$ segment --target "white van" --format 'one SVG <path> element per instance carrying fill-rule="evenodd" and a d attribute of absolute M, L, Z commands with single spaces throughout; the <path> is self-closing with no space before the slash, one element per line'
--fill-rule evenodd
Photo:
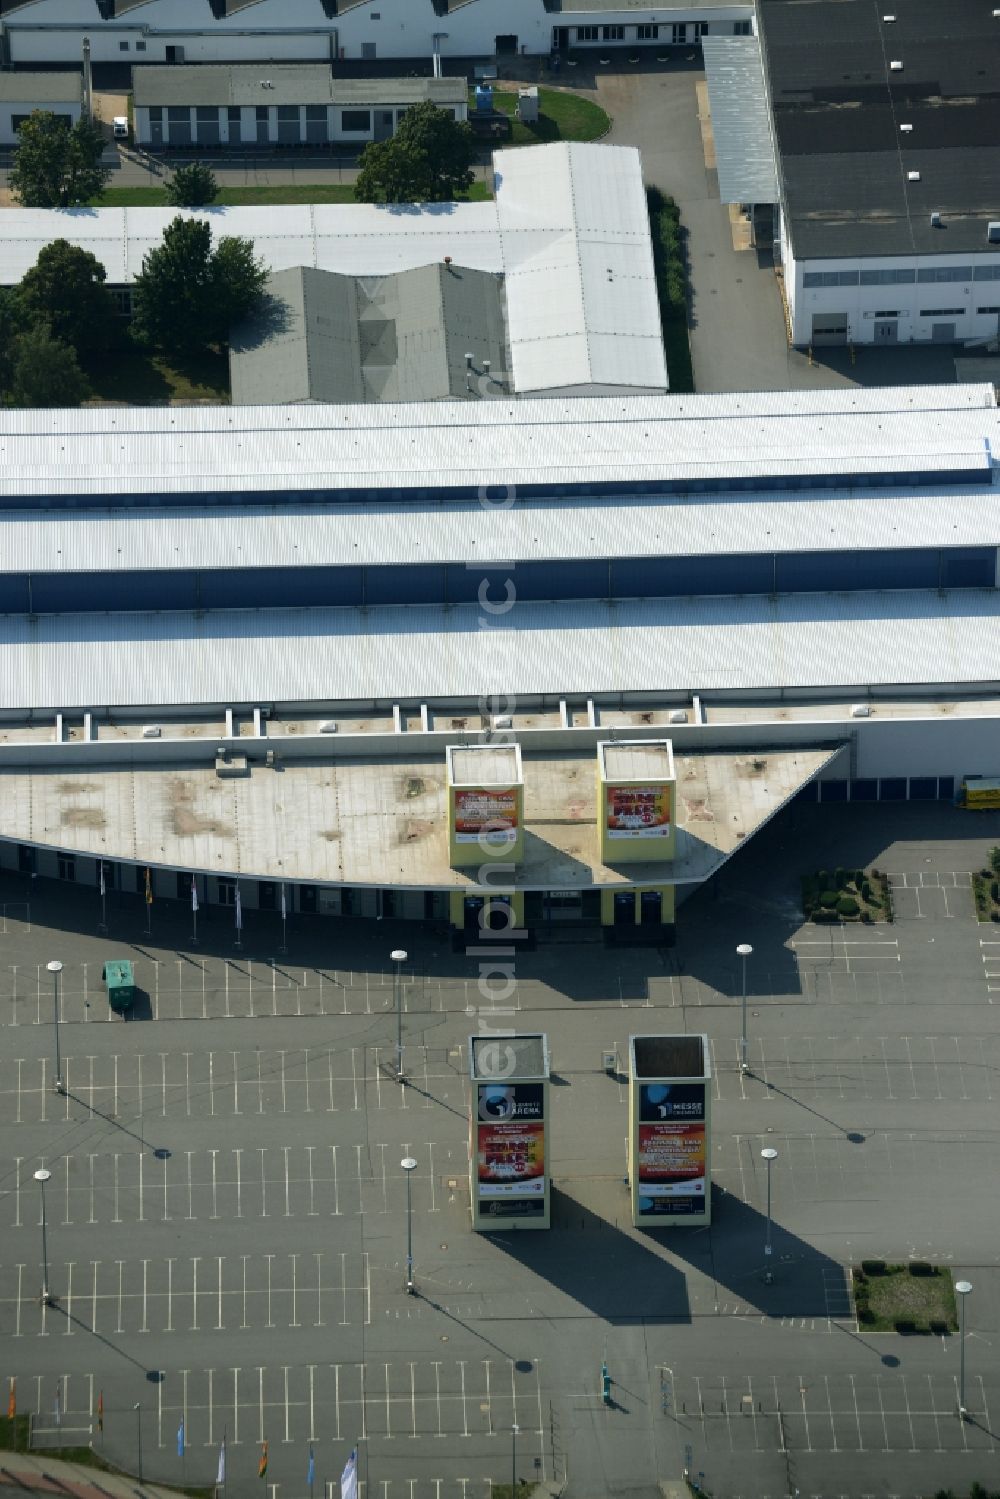
<path fill-rule="evenodd" d="M 123 140 L 127 141 L 129 137 L 129 128 L 127 116 L 118 116 L 113 118 L 113 138 L 116 140 Z"/>

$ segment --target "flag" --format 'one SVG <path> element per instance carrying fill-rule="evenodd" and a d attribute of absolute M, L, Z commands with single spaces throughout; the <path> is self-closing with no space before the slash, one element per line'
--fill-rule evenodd
<path fill-rule="evenodd" d="M 54 1403 L 54 1421 L 57 1426 L 61 1425 L 61 1410 L 60 1395 L 57 1388 Z"/>
<path fill-rule="evenodd" d="M 148 906 L 153 903 L 153 895 L 150 870 L 147 866 L 145 873 L 145 900 Z"/>
<path fill-rule="evenodd" d="M 355 1448 L 351 1454 L 341 1476 L 341 1499 L 358 1499 L 357 1464 L 357 1449 Z"/>
<path fill-rule="evenodd" d="M 191 882 L 191 908 L 193 913 L 197 913 L 199 906 L 199 902 L 197 888 L 196 877 L 192 875 Z"/>
<path fill-rule="evenodd" d="M 235 927 L 237 931 L 241 931 L 243 927 L 241 897 L 238 881 L 235 888 L 235 899 L 234 903 L 235 915 Z"/>
<path fill-rule="evenodd" d="M 7 1417 L 8 1421 L 14 1421 L 16 1417 L 16 1380 L 12 1376 L 10 1383 Z"/>
<path fill-rule="evenodd" d="M 226 1440 L 224 1435 L 220 1449 L 218 1463 L 216 1485 L 224 1485 L 226 1481 Z"/>
<path fill-rule="evenodd" d="M 185 1433 L 184 1420 L 182 1416 L 177 1433 L 177 1455 L 183 1458 L 185 1451 Z"/>
<path fill-rule="evenodd" d="M 263 1479 L 267 1473 L 268 1459 L 268 1444 L 266 1440 L 262 1443 L 262 1447 L 258 1469 L 258 1476 Z"/>
<path fill-rule="evenodd" d="M 285 920 L 287 916 L 286 887 L 283 881 L 280 888 L 280 908 L 282 920 Z"/>
<path fill-rule="evenodd" d="M 105 875 L 104 864 L 102 860 L 99 866 L 100 875 L 99 880 L 99 888 L 100 894 L 103 898 L 106 893 Z"/>
<path fill-rule="evenodd" d="M 104 1412 L 103 1391 L 100 1390 L 97 1405 L 97 1423 L 99 1432 L 103 1432 L 104 1428 Z"/>
<path fill-rule="evenodd" d="M 310 1443 L 309 1454 L 309 1463 L 307 1477 L 307 1482 L 311 1488 L 315 1480 L 315 1464 L 313 1447 Z"/>

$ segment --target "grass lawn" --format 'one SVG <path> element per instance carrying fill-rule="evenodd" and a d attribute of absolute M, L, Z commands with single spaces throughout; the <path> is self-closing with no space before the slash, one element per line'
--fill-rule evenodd
<path fill-rule="evenodd" d="M 884 1264 L 880 1261 L 865 1261 L 863 1267 L 852 1270 L 855 1301 L 860 1326 L 872 1331 L 916 1332 L 921 1333 L 955 1331 L 958 1327 L 954 1289 L 950 1270 L 926 1265 L 918 1261 L 905 1264 L 887 1264 L 882 1271 L 874 1271 L 874 1266 Z M 912 1273 L 917 1265 L 924 1273 Z"/>
<path fill-rule="evenodd" d="M 96 398 L 106 401 L 121 401 L 140 405 L 168 402 L 172 400 L 229 402 L 228 356 L 212 351 L 171 363 L 163 357 L 129 344 L 111 350 L 101 361 L 92 361 L 84 367 Z"/>
<path fill-rule="evenodd" d="M 323 183 L 305 184 L 292 183 L 269 185 L 251 185 L 221 188 L 213 206 L 236 206 L 240 205 L 328 203 L 351 204 L 355 202 L 353 185 Z M 108 188 L 101 197 L 92 201 L 92 206 L 113 207 L 152 206 L 168 206 L 165 188 L 153 186 Z M 487 201 L 493 196 L 487 183 L 476 182 L 466 197 L 468 201 Z"/>
<path fill-rule="evenodd" d="M 599 105 L 577 94 L 542 88 L 539 92 L 540 118 L 536 124 L 525 124 L 514 118 L 512 140 L 497 144 L 527 145 L 556 140 L 591 141 L 602 137 L 610 129 L 611 119 Z M 516 92 L 495 85 L 493 95 L 494 109 L 514 117 L 518 96 Z M 470 113 L 475 108 L 475 91 L 469 90 Z"/>

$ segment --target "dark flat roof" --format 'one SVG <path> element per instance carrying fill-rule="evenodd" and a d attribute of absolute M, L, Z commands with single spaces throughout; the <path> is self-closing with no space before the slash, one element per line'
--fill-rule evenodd
<path fill-rule="evenodd" d="M 987 239 L 987 223 L 1000 218 L 1000 24 L 984 0 L 758 0 L 758 21 L 772 105 L 786 213 L 796 258 L 996 253 Z M 943 215 L 940 229 L 930 225 L 933 210 Z M 903 62 L 902 71 L 889 68 L 893 59 Z M 909 171 L 920 171 L 919 181 L 908 181 Z"/>

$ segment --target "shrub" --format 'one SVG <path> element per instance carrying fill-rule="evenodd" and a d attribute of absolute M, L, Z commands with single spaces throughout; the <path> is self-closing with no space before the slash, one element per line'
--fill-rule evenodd
<path fill-rule="evenodd" d="M 1000 874 L 1000 847 L 994 847 L 991 851 L 990 857 L 993 870 Z"/>
<path fill-rule="evenodd" d="M 879 880 L 882 878 L 881 873 L 878 869 L 873 867 L 872 872 L 872 878 Z"/>
<path fill-rule="evenodd" d="M 908 1266 L 909 1274 L 913 1276 L 926 1277 L 934 1276 L 937 1273 L 934 1266 L 927 1262 L 919 1260 L 911 1260 Z"/>
<path fill-rule="evenodd" d="M 871 912 L 866 909 L 861 911 L 860 916 L 862 923 L 867 924 L 871 924 L 872 920 Z"/>
<path fill-rule="evenodd" d="M 867 901 L 871 899 L 871 886 L 870 881 L 866 878 L 862 878 L 859 887 L 860 893 L 863 899 Z"/>
<path fill-rule="evenodd" d="M 866 1276 L 877 1276 L 885 1274 L 887 1269 L 887 1263 L 882 1259 L 872 1258 L 861 1261 L 861 1267 Z"/>
<path fill-rule="evenodd" d="M 850 896 L 843 896 L 837 901 L 836 910 L 841 917 L 853 917 L 859 914 L 859 906 L 857 900 Z"/>
<path fill-rule="evenodd" d="M 865 882 L 866 877 L 864 869 L 857 869 L 854 874 L 854 881 L 858 888 Z"/>
<path fill-rule="evenodd" d="M 990 881 L 992 878 L 993 871 L 989 868 L 980 869 L 980 874 L 984 880 Z"/>
<path fill-rule="evenodd" d="M 825 889 L 829 887 L 830 883 L 829 871 L 822 869 L 818 871 L 816 878 L 817 883 L 821 889 Z"/>
<path fill-rule="evenodd" d="M 847 872 L 842 867 L 837 867 L 834 873 L 833 883 L 838 890 L 843 889 L 847 882 L 848 878 Z"/>
<path fill-rule="evenodd" d="M 839 919 L 836 911 L 831 909 L 821 907 L 814 910 L 811 918 L 814 923 L 829 923 L 838 921 Z"/>
<path fill-rule="evenodd" d="M 937 1336 L 943 1336 L 948 1334 L 950 1330 L 948 1323 L 945 1321 L 937 1319 L 932 1319 L 929 1324 L 931 1333 Z"/>
<path fill-rule="evenodd" d="M 866 1305 L 857 1308 L 857 1315 L 859 1323 L 868 1324 L 873 1323 L 876 1319 L 875 1313 Z"/>
<path fill-rule="evenodd" d="M 1000 922 L 1000 910 L 995 909 L 991 911 L 990 918 L 992 922 Z"/>
<path fill-rule="evenodd" d="M 991 897 L 994 902 L 1000 902 L 1000 882 L 995 879 L 991 881 L 990 892 Z"/>
<path fill-rule="evenodd" d="M 896 1319 L 894 1323 L 894 1327 L 897 1334 L 904 1335 L 911 1335 L 916 1333 L 916 1323 L 911 1319 Z"/>
<path fill-rule="evenodd" d="M 837 890 L 826 889 L 821 892 L 819 899 L 820 905 L 828 909 L 833 909 L 837 904 L 840 897 Z"/>

